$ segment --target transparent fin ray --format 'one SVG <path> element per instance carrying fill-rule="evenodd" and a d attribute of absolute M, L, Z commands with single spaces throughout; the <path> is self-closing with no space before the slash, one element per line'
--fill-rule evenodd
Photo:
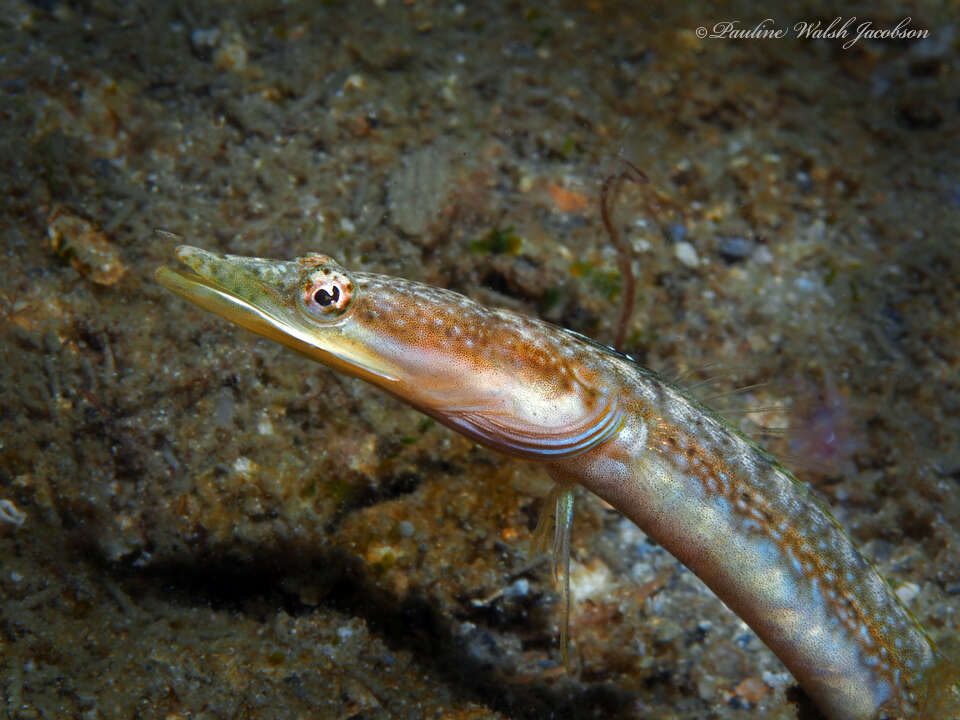
<path fill-rule="evenodd" d="M 569 628 L 571 604 L 570 599 L 570 566 L 571 536 L 574 508 L 574 484 L 556 484 L 551 490 L 533 535 L 532 550 L 537 553 L 546 551 L 548 538 L 552 533 L 551 564 L 551 575 L 555 585 L 562 583 L 563 621 L 561 625 L 560 644 L 564 665 L 569 667 Z"/>
<path fill-rule="evenodd" d="M 570 592 L 570 566 L 571 536 L 574 506 L 574 493 L 572 487 L 561 490 L 556 499 L 555 526 L 555 533 L 552 566 L 555 583 L 557 579 L 557 567 L 562 563 L 563 583 L 563 610 L 564 618 L 561 627 L 561 635 L 560 639 L 562 659 L 565 666 L 569 668 L 569 632 L 571 601 Z"/>

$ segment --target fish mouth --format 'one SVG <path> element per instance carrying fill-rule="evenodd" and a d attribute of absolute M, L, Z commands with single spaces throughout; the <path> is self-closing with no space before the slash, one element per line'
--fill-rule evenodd
<path fill-rule="evenodd" d="M 211 253 L 185 245 L 175 248 L 174 257 L 188 267 L 187 269 L 162 266 L 155 271 L 155 278 L 159 284 L 178 295 L 207 309 L 212 309 L 199 300 L 208 296 L 223 299 L 217 302 L 227 301 L 224 307 L 232 307 L 241 299 L 215 281 L 210 274 L 201 272 L 203 265 L 200 261 L 201 256 L 215 256 Z"/>
<path fill-rule="evenodd" d="M 367 353 L 352 349 L 327 333 L 306 325 L 294 306 L 283 299 L 283 287 L 273 287 L 257 277 L 256 270 L 279 263 L 273 261 L 215 253 L 183 244 L 175 250 L 175 256 L 187 269 L 160 266 L 154 276 L 158 283 L 182 298 L 235 324 L 288 347 L 309 358 L 348 373 L 384 385 L 397 381 L 388 368 Z"/>
<path fill-rule="evenodd" d="M 231 257 L 184 245 L 176 249 L 175 256 L 187 269 L 162 266 L 155 272 L 155 278 L 159 284 L 186 300 L 245 328 L 288 345 L 291 335 L 295 335 L 289 324 L 277 317 L 261 304 L 254 304 L 232 287 L 246 284 L 237 263 L 231 261 Z M 226 284 L 222 280 L 227 277 L 235 278 L 237 282 Z"/>

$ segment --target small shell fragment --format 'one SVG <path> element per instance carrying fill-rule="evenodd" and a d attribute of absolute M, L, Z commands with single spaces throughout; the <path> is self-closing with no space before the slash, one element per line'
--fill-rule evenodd
<path fill-rule="evenodd" d="M 2 499 L 0 502 L 0 520 L 16 526 L 21 526 L 28 516 L 22 511 L 9 499 Z"/>
<path fill-rule="evenodd" d="M 112 285 L 119 281 L 126 269 L 120 258 L 119 253 L 102 231 L 86 219 L 61 206 L 57 206 L 51 213 L 48 222 L 47 232 L 53 251 L 68 261 L 80 274 L 101 285 Z"/>

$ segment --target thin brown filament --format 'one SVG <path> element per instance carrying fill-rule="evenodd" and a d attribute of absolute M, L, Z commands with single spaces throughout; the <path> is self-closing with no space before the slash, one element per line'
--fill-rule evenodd
<path fill-rule="evenodd" d="M 614 346 L 618 351 L 622 351 L 626 333 L 633 310 L 635 298 L 635 279 L 633 271 L 632 254 L 622 239 L 611 219 L 610 196 L 615 194 L 623 180 L 628 180 L 636 184 L 645 184 L 649 182 L 647 175 L 628 160 L 621 158 L 627 169 L 615 174 L 607 176 L 601 186 L 600 197 L 601 216 L 607 235 L 617 251 L 619 268 L 624 284 L 621 305 L 621 311 L 614 342 Z"/>

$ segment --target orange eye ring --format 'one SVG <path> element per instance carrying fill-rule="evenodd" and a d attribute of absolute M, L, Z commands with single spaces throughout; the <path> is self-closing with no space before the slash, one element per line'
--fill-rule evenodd
<path fill-rule="evenodd" d="M 310 275 L 303 291 L 302 300 L 307 311 L 313 315 L 321 317 L 329 317 L 341 314 L 347 309 L 353 297 L 353 282 L 342 273 L 329 268 L 321 268 Z"/>

